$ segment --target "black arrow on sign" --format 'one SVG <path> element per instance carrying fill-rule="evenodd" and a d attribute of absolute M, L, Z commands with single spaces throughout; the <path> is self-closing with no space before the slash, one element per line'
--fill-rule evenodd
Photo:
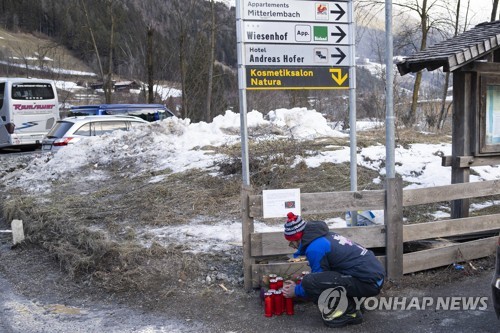
<path fill-rule="evenodd" d="M 333 54 L 332 53 L 331 58 L 339 58 L 339 59 L 336 64 L 340 64 L 346 57 L 346 55 L 341 49 L 337 47 L 338 48 L 334 48 L 338 51 L 338 54 Z"/>
<path fill-rule="evenodd" d="M 339 10 L 331 10 L 330 13 L 333 14 L 339 14 L 339 15 L 336 19 L 337 21 L 341 19 L 345 14 L 346 13 L 343 9 L 339 4 L 335 4 L 338 9 Z"/>
<path fill-rule="evenodd" d="M 337 39 L 336 43 L 339 43 L 345 38 L 346 34 L 339 26 L 335 26 L 338 30 L 340 32 L 333 33 L 332 31 L 331 35 L 332 37 L 339 36 L 338 41 Z"/>

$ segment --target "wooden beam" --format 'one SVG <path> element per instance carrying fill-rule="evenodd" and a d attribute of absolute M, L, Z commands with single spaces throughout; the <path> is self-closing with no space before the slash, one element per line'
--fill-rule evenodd
<path fill-rule="evenodd" d="M 471 142 L 473 142 L 473 123 L 476 110 L 474 103 L 475 99 L 474 92 L 471 91 L 477 80 L 477 74 L 469 72 L 456 72 L 453 76 L 453 115 L 452 138 L 452 154 L 453 158 L 460 156 L 471 156 Z M 469 212 L 469 199 L 463 199 L 461 200 L 454 200 L 451 204 L 451 214 L 452 218 L 458 218 L 467 217 Z M 451 176 L 451 184 L 460 184 L 469 183 L 470 168 L 458 168 L 452 165 Z"/>
<path fill-rule="evenodd" d="M 500 71 L 500 63 L 494 62 L 487 62 L 476 61 L 472 62 L 469 70 L 472 71 L 476 72 L 480 72 L 483 74 L 487 73 L 488 74 L 498 74 Z"/>
<path fill-rule="evenodd" d="M 403 225 L 402 200 L 403 202 L 402 179 L 399 177 L 386 180 L 386 199 L 385 216 L 384 214 L 386 229 L 386 272 L 388 280 L 397 281 L 403 277 Z"/>
<path fill-rule="evenodd" d="M 294 277 L 300 274 L 304 271 L 310 271 L 307 261 L 302 262 L 293 263 L 285 262 L 281 262 L 265 264 L 256 264 L 252 265 L 252 284 L 253 288 L 257 288 L 261 287 L 262 279 L 263 276 L 269 274 L 276 274 L 285 278 Z M 385 256 L 377 256 L 377 260 L 378 258 L 385 267 Z"/>
<path fill-rule="evenodd" d="M 437 198 L 441 201 L 448 201 L 460 199 L 487 196 L 500 194 L 500 180 L 494 180 L 490 181 L 486 181 L 469 183 L 463 183 L 426 188 L 414 189 L 408 189 L 403 191 L 403 207 L 438 202 Z"/>
<path fill-rule="evenodd" d="M 325 214 L 325 213 L 342 212 L 356 210 L 382 209 L 384 205 L 385 190 L 371 190 L 373 191 L 337 192 L 307 193 L 301 193 L 301 201 L 302 215 Z M 262 195 L 252 195 L 249 200 L 250 206 L 250 216 L 255 218 L 263 216 Z"/>
<path fill-rule="evenodd" d="M 500 214 L 496 214 L 492 215 L 489 215 L 448 220 L 413 224 L 403 226 L 403 238 L 404 242 L 442 237 L 455 236 L 486 231 L 494 231 L 500 229 Z"/>
<path fill-rule="evenodd" d="M 300 274 L 304 271 L 310 271 L 307 261 L 303 262 L 292 263 L 286 262 L 278 263 L 260 264 L 256 264 L 252 265 L 252 284 L 253 288 L 259 288 L 262 284 L 262 276 L 270 274 L 276 274 L 286 279 L 291 278 Z"/>
<path fill-rule="evenodd" d="M 483 239 L 462 243 L 450 245 L 439 248 L 426 250 L 410 253 L 404 255 L 403 266 L 404 274 L 416 272 L 449 265 L 453 263 L 463 262 L 469 260 L 485 257 L 495 253 L 498 237 L 496 236 Z"/>
<path fill-rule="evenodd" d="M 269 233 L 253 233 L 251 236 L 251 255 L 255 257 L 292 254 L 294 250 L 288 246 L 288 241 L 285 240 L 282 232 L 271 232 Z M 329 230 L 342 235 L 363 246 L 368 248 L 381 247 L 385 247 L 385 225 L 377 225 L 375 226 L 366 226 L 342 228 L 334 228 Z"/>
<path fill-rule="evenodd" d="M 453 166 L 460 168 L 471 167 L 498 165 L 500 164 L 500 156 L 483 156 L 479 157 L 467 156 L 459 156 L 453 162 L 452 156 L 443 156 L 442 159 L 442 166 L 448 167 Z"/>

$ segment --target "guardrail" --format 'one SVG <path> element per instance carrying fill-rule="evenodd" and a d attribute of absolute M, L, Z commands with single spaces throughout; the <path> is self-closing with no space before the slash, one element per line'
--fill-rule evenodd
<path fill-rule="evenodd" d="M 496 236 L 458 243 L 451 242 L 438 248 L 429 249 L 403 254 L 403 246 L 405 242 L 471 234 L 481 232 L 491 232 L 500 230 L 500 214 L 496 214 L 404 225 L 403 220 L 403 207 L 494 195 L 500 194 L 500 180 L 461 184 L 457 184 L 427 188 L 403 190 L 401 179 L 388 180 L 385 190 L 351 192 L 301 193 L 302 216 L 349 211 L 368 210 L 384 210 L 385 224 L 383 225 L 330 229 L 368 248 L 385 248 L 385 255 L 376 257 L 385 265 L 389 279 L 399 279 L 404 274 L 415 272 L 488 256 L 494 253 L 496 246 Z M 242 222 L 244 279 L 246 290 L 259 287 L 262 276 L 269 273 L 291 275 L 309 269 L 306 262 L 298 262 L 294 263 L 270 260 L 270 258 L 293 253 L 281 232 L 254 233 L 254 218 L 263 218 L 262 195 L 251 195 L 252 187 L 242 187 L 242 202 L 243 218 Z M 268 263 L 256 263 L 264 261 Z"/>

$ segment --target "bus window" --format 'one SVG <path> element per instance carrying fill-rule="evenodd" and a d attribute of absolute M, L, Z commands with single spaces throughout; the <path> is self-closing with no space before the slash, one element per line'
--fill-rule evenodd
<path fill-rule="evenodd" d="M 51 84 L 45 83 L 20 83 L 12 85 L 12 99 L 21 100 L 39 100 L 54 99 L 55 97 Z"/>
<path fill-rule="evenodd" d="M 0 110 L 3 106 L 4 100 L 4 93 L 5 87 L 5 83 L 0 83 Z"/>

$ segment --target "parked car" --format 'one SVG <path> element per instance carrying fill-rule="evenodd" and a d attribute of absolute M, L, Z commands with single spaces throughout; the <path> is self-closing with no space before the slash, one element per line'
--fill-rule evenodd
<path fill-rule="evenodd" d="M 497 241 L 496 254 L 496 260 L 495 275 L 493 276 L 492 285 L 492 301 L 497 316 L 500 320 L 500 235 Z"/>
<path fill-rule="evenodd" d="M 75 143 L 87 137 L 93 136 L 97 136 L 117 130 L 128 130 L 135 126 L 147 123 L 147 121 L 134 116 L 79 116 L 77 117 L 70 117 L 57 121 L 42 141 L 42 151 L 56 151 L 61 148 Z"/>
<path fill-rule="evenodd" d="M 175 115 L 164 105 L 160 104 L 102 104 L 98 105 L 94 105 L 72 106 L 67 116 L 103 115 L 130 115 L 139 117 L 149 122 L 166 119 Z"/>

